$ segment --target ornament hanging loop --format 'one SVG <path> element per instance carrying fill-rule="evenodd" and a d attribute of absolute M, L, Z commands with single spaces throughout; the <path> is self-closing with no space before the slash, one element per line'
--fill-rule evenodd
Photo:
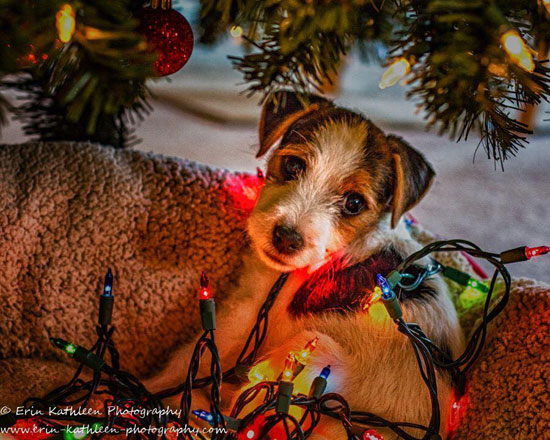
<path fill-rule="evenodd" d="M 173 1 L 171 0 L 152 0 L 151 3 L 151 8 L 154 9 L 160 9 L 164 10 L 168 9 L 172 9 L 173 5 Z"/>

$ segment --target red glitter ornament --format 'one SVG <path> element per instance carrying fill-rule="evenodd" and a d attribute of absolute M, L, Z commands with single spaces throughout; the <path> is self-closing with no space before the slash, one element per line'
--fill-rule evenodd
<path fill-rule="evenodd" d="M 174 73 L 183 67 L 189 59 L 193 50 L 194 39 L 191 27 L 185 17 L 171 7 L 171 1 L 154 1 L 151 6 L 143 9 L 139 15 L 140 24 L 138 30 L 146 37 L 152 51 L 158 54 L 154 65 L 156 73 L 160 76 L 166 76 Z"/>

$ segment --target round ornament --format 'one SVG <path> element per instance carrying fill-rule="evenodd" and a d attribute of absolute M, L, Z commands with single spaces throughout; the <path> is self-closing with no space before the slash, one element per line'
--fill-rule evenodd
<path fill-rule="evenodd" d="M 145 7 L 140 13 L 138 18 L 140 22 L 138 29 L 145 36 L 152 51 L 157 52 L 157 58 L 154 66 L 155 70 L 159 76 L 166 76 L 174 73 L 179 70 L 186 64 L 190 57 L 193 50 L 194 39 L 191 27 L 185 17 L 171 7 L 171 2 L 167 1 L 152 2 L 151 7 Z"/>

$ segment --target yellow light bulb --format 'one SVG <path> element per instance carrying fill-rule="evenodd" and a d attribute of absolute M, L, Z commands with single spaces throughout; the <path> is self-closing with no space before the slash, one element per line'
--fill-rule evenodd
<path fill-rule="evenodd" d="M 233 26 L 230 30 L 230 33 L 233 38 L 239 38 L 242 36 L 243 32 L 243 28 L 241 26 L 235 25 L 237 26 Z"/>
<path fill-rule="evenodd" d="M 390 65 L 383 74 L 379 84 L 380 89 L 384 89 L 390 87 L 394 85 L 408 74 L 410 70 L 410 64 L 407 59 L 403 58 L 399 58 Z"/>
<path fill-rule="evenodd" d="M 365 302 L 363 306 L 363 310 L 368 310 L 371 306 L 379 301 L 382 295 L 382 292 L 379 286 L 376 286 L 370 295 Z"/>
<path fill-rule="evenodd" d="M 545 7 L 546 11 L 550 14 L 550 0 L 541 0 L 542 5 Z"/>
<path fill-rule="evenodd" d="M 535 66 L 532 55 L 524 41 L 516 31 L 511 30 L 502 35 L 501 40 L 504 49 L 513 62 L 525 70 L 531 72 L 534 70 Z"/>
<path fill-rule="evenodd" d="M 69 42 L 72 38 L 75 32 L 76 25 L 75 14 L 74 10 L 72 6 L 68 4 L 63 4 L 59 10 L 56 15 L 56 26 L 59 40 L 63 43 Z"/>

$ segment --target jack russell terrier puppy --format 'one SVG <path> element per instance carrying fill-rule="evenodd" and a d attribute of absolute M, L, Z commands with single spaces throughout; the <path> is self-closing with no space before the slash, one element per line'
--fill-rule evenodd
<path fill-rule="evenodd" d="M 353 410 L 370 412 L 392 421 L 428 424 L 431 414 L 429 393 L 423 381 L 409 340 L 399 332 L 383 308 L 365 307 L 369 293 L 375 285 L 376 273 L 386 274 L 421 246 L 410 237 L 400 218 L 424 196 L 434 178 L 434 172 L 423 156 L 399 137 L 385 134 L 362 115 L 337 106 L 322 97 L 310 96 L 305 108 L 294 93 L 282 92 L 276 106 L 272 99 L 264 106 L 259 130 L 260 144 L 258 158 L 269 152 L 265 184 L 248 221 L 249 248 L 237 284 L 228 292 L 215 292 L 220 305 L 216 338 L 224 372 L 234 365 L 269 290 L 282 272 L 291 272 L 269 315 L 268 333 L 257 361 L 269 362 L 270 380 L 276 380 L 290 351 L 301 351 L 309 340 L 319 337 L 317 348 L 306 367 L 295 380 L 295 391 L 307 394 L 311 382 L 327 364 L 332 370 L 327 391 L 342 394 Z M 452 358 L 456 358 L 463 348 L 463 339 L 456 313 L 445 284 L 437 275 L 426 280 L 414 291 L 403 291 L 400 298 L 405 321 L 418 323 L 427 335 Z M 153 392 L 184 383 L 194 343 L 177 351 L 162 372 L 146 383 Z M 440 434 L 445 437 L 452 392 L 451 380 L 447 373 L 437 370 L 438 391 L 442 420 Z M 347 438 L 339 421 L 324 416 L 311 438 L 333 440 Z M 242 389 L 234 385 L 224 384 L 221 391 L 223 408 L 229 408 Z M 196 390 L 193 395 L 193 408 L 209 409 L 205 390 Z M 391 431 L 378 430 L 387 440 L 398 437 Z M 209 361 L 205 360 L 198 375 L 207 375 Z M 419 271 L 429 261 L 421 260 L 413 268 Z M 167 403 L 178 405 L 180 397 L 176 396 Z"/>

